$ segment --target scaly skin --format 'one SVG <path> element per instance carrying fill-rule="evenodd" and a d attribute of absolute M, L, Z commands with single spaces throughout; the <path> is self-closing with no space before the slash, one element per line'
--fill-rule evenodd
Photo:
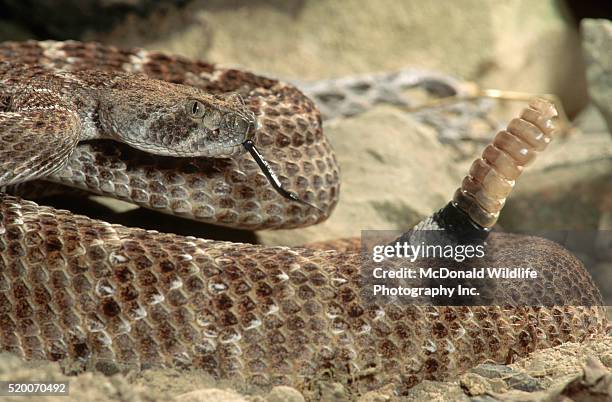
<path fill-rule="evenodd" d="M 73 141 L 81 136 L 92 137 L 91 130 L 66 136 L 65 116 L 59 112 L 52 114 L 42 112 L 42 128 L 26 138 L 10 131 L 22 132 L 24 120 L 15 115 L 0 132 L 0 185 L 9 183 L 1 175 L 22 171 L 17 179 L 22 181 L 43 174 L 24 170 L 33 168 L 32 154 L 37 154 L 42 167 L 36 170 L 51 172 L 45 179 L 128 201 L 162 212 L 205 222 L 246 229 L 287 228 L 309 225 L 324 220 L 337 204 L 340 184 L 339 171 L 335 155 L 327 139 L 322 132 L 319 113 L 310 100 L 290 85 L 237 70 L 219 68 L 210 64 L 169 57 L 158 53 L 141 51 L 124 51 L 96 44 L 50 42 L 0 43 L 0 60 L 38 66 L 32 70 L 51 69 L 46 75 L 77 76 L 70 79 L 71 85 L 80 81 L 97 82 L 102 89 L 115 73 L 124 84 L 126 72 L 144 74 L 151 78 L 198 88 L 211 96 L 226 97 L 228 92 L 240 94 L 249 112 L 254 114 L 257 121 L 257 134 L 254 140 L 286 188 L 296 192 L 303 199 L 317 206 L 322 211 L 285 200 L 272 189 L 256 164 L 248 155 L 243 154 L 228 158 L 190 158 L 158 157 L 115 142 L 101 141 L 80 143 L 72 152 Z M 168 102 L 154 99 L 168 97 L 168 84 L 157 81 L 147 81 L 147 85 L 164 86 L 165 90 L 156 95 L 145 88 L 140 98 L 135 88 L 125 95 L 118 91 L 116 101 L 127 120 L 138 119 L 138 114 L 125 109 L 124 103 L 134 101 L 136 109 L 151 102 L 159 110 Z M 23 151 L 15 152 L 17 142 L 25 143 Z M 81 125 L 87 127 L 89 119 L 84 112 Z M 13 75 L 16 85 L 24 86 L 24 81 Z M 137 76 L 132 84 L 136 86 L 144 78 Z M 70 151 L 71 156 L 62 168 L 62 162 Z M 180 86 L 181 93 L 189 89 Z"/>
<path fill-rule="evenodd" d="M 265 387 L 277 384 L 289 384 L 305 392 L 315 388 L 316 379 L 331 378 L 357 393 L 394 382 L 401 393 L 423 379 L 442 379 L 486 360 L 503 363 L 536 350 L 571 341 L 578 342 L 605 331 L 605 313 L 601 307 L 573 307 L 587 302 L 601 304 L 599 294 L 583 266 L 574 256 L 548 240 L 499 234 L 488 240 L 502 257 L 499 266 L 517 266 L 524 258 L 549 274 L 554 286 L 564 297 L 567 307 L 530 308 L 474 307 L 422 307 L 393 302 L 378 304 L 364 302 L 361 296 L 360 254 L 218 242 L 122 227 L 4 196 L 0 204 L 2 218 L 0 294 L 0 346 L 28 359 L 74 359 L 82 365 L 112 372 L 125 367 L 138 369 L 158 365 L 200 368 L 218 378 L 230 378 Z M 529 281 L 520 286 L 498 283 L 499 290 L 529 295 Z"/>
<path fill-rule="evenodd" d="M 555 243 L 537 238 L 494 233 L 487 239 L 500 267 L 530 261 L 540 270 L 556 298 L 563 296 L 564 307 L 453 307 L 405 305 L 393 300 L 379 304 L 363 299 L 360 267 L 364 261 L 359 253 L 216 242 L 113 225 L 42 206 L 7 195 L 0 195 L 0 347 L 28 359 L 73 360 L 82 365 L 112 372 L 124 368 L 140 369 L 156 365 L 200 368 L 218 378 L 227 378 L 265 387 L 280 383 L 295 386 L 313 400 L 317 381 L 326 378 L 343 383 L 355 395 L 392 382 L 400 394 L 424 379 L 442 379 L 486 360 L 504 362 L 538 349 L 588 338 L 603 332 L 606 324 L 599 293 L 580 261 Z M 0 45 L 0 57 L 31 64 L 96 75 L 94 70 L 143 72 L 155 78 L 197 86 L 215 93 L 238 90 L 259 123 L 255 139 L 286 181 L 304 197 L 330 212 L 337 200 L 339 180 L 334 154 L 321 132 L 320 119 L 312 103 L 293 87 L 247 73 L 140 51 L 126 52 L 94 44 L 30 43 Z M 151 156 L 126 146 L 107 142 L 78 144 L 64 168 L 47 179 L 130 200 L 170 213 L 242 227 L 292 227 L 319 220 L 326 217 L 301 205 L 287 202 L 269 189 L 253 162 L 241 155 L 230 159 L 201 160 Z M 0 156 L 2 170 L 11 165 L 19 132 L 13 129 L 25 120 L 6 111 L 1 114 L 12 123 L 0 127 L 4 144 Z M 497 282 L 499 297 L 518 296 L 517 305 L 533 295 L 528 282 Z M 45 122 L 46 128 L 63 119 L 54 111 Z M 436 223 L 429 218 L 418 229 L 433 229 Z M 49 148 L 50 139 L 36 143 L 43 151 Z M 40 160 L 55 168 L 42 151 Z"/>

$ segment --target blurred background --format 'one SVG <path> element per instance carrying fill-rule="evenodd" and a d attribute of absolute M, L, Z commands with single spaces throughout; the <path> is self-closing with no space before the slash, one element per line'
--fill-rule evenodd
<path fill-rule="evenodd" d="M 574 1 L 550 0 L 536 1 L 463 0 L 451 2 L 424 2 L 416 0 L 389 0 L 378 2 L 351 0 L 341 2 L 318 0 L 52 0 L 1 0 L 0 7 L 3 15 L 0 21 L 0 40 L 18 40 L 32 38 L 93 40 L 129 47 L 135 46 L 172 52 L 193 58 L 202 58 L 220 63 L 244 66 L 256 71 L 289 79 L 316 79 L 379 71 L 395 70 L 411 66 L 434 69 L 491 87 L 538 93 L 555 93 L 561 97 L 570 115 L 574 115 L 587 104 L 587 87 L 578 26 L 583 17 L 603 18 L 612 15 L 612 3 L 605 1 Z"/>

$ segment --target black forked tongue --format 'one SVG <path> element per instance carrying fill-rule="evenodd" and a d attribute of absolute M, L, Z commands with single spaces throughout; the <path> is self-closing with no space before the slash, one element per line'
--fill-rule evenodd
<path fill-rule="evenodd" d="M 302 199 L 294 192 L 289 191 L 283 188 L 280 181 L 270 166 L 257 149 L 253 141 L 251 140 L 247 140 L 242 144 L 256 162 L 267 179 L 274 189 L 284 198 L 316 209 L 323 213 L 324 211 L 312 204 Z"/>

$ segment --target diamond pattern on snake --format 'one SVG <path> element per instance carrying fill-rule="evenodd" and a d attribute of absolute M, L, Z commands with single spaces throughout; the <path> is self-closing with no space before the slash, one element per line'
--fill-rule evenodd
<path fill-rule="evenodd" d="M 566 298 L 566 305 L 542 307 L 482 306 L 425 306 L 366 303 L 360 293 L 361 254 L 347 246 L 344 250 L 278 247 L 222 242 L 129 228 L 50 208 L 0 192 L 0 348 L 27 359 L 70 360 L 84 369 L 95 368 L 106 372 L 162 366 L 198 368 L 216 377 L 264 387 L 287 383 L 307 394 L 319 378 L 340 382 L 356 394 L 392 383 L 400 394 L 424 379 L 442 379 L 485 361 L 506 362 L 535 350 L 601 335 L 606 325 L 599 292 L 580 261 L 555 243 L 540 238 L 486 232 L 495 222 L 517 176 L 554 135 L 554 107 L 545 100 L 535 100 L 484 150 L 448 206 L 408 231 L 408 238 L 425 229 L 441 229 L 451 233 L 466 227 L 489 235 L 504 263 L 512 263 L 517 249 L 551 278 L 549 286 Z M 0 43 L 0 186 L 44 180 L 127 201 L 164 213 L 231 227 L 250 229 L 293 228 L 322 222 L 332 212 L 339 198 L 340 176 L 336 156 L 322 130 L 318 108 L 294 86 L 248 72 L 144 50 L 123 50 L 94 43 L 43 42 Z M 253 140 L 282 186 L 295 193 L 304 204 L 284 197 L 270 185 L 270 180 L 242 145 Z M 528 291 L 501 287 L 501 291 Z"/>

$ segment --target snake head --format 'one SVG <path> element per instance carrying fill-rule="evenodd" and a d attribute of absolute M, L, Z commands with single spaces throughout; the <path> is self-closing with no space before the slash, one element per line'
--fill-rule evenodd
<path fill-rule="evenodd" d="M 105 135 L 152 154 L 182 157 L 227 157 L 245 152 L 242 143 L 253 138 L 257 127 L 257 119 L 238 94 L 210 94 L 196 88 L 149 79 L 142 78 L 138 82 L 130 84 L 130 88 L 115 84 L 113 88 L 113 95 L 106 103 L 103 96 L 99 111 L 101 124 Z"/>
<path fill-rule="evenodd" d="M 195 129 L 197 133 L 192 144 L 194 149 L 210 152 L 207 156 L 222 156 L 234 154 L 242 150 L 241 146 L 244 142 L 253 138 L 257 127 L 257 121 L 254 114 L 247 108 L 242 98 L 236 94 L 215 95 L 212 100 L 200 98 L 190 98 L 185 104 L 185 113 L 192 122 L 196 124 Z"/>

